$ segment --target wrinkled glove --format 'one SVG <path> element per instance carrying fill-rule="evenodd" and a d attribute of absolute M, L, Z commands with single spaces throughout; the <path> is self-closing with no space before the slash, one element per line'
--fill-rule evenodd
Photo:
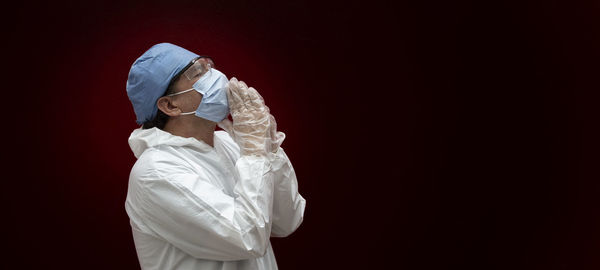
<path fill-rule="evenodd" d="M 269 130 L 269 112 L 268 107 L 266 107 L 262 98 L 254 88 L 248 88 L 246 84 L 237 80 L 236 78 L 231 78 L 228 87 L 228 101 L 233 123 L 228 123 L 226 119 L 220 126 L 228 132 L 239 146 L 241 155 L 265 155 L 267 152 L 266 144 Z"/>
<path fill-rule="evenodd" d="M 270 114 L 270 118 L 269 116 L 270 121 L 269 126 L 268 142 L 267 146 L 268 148 L 267 150 L 271 152 L 276 153 L 283 142 L 285 138 L 285 133 L 278 131 L 277 130 L 277 125 L 274 116 Z"/>
<path fill-rule="evenodd" d="M 285 138 L 285 133 L 276 131 L 276 122 L 274 117 L 269 112 L 268 107 L 264 104 L 264 100 L 256 90 L 251 87 L 249 89 L 243 81 L 238 81 L 234 76 L 230 81 L 228 86 L 228 101 L 233 121 L 226 119 L 217 124 L 229 134 L 239 146 L 242 155 L 263 155 L 269 152 L 276 152 Z"/>

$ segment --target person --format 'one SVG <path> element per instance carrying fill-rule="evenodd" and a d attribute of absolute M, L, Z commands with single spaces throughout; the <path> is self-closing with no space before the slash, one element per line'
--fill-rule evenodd
<path fill-rule="evenodd" d="M 213 65 L 216 65 L 210 57 L 198 55 L 174 44 L 160 43 L 151 47 L 134 62 L 129 72 L 126 89 L 140 126 L 132 132 L 128 142 L 137 160 L 131 169 L 125 206 L 129 218 L 138 259 L 142 269 L 278 269 L 269 237 L 287 237 L 302 224 L 306 200 L 299 194 L 296 174 L 288 157 L 281 146 L 286 134 L 277 130 L 275 119 L 257 90 L 234 78 L 229 79 Z M 217 125 L 224 130 L 216 130 Z"/>

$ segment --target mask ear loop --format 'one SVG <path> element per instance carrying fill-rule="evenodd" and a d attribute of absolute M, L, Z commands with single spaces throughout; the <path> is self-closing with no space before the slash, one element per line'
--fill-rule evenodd
<path fill-rule="evenodd" d="M 165 96 L 174 96 L 182 94 L 189 92 L 196 89 L 192 88 L 191 88 L 180 92 L 167 95 Z M 181 115 L 190 115 L 195 113 L 193 110 L 192 112 L 187 112 L 179 114 Z"/>
<path fill-rule="evenodd" d="M 192 88 L 191 88 L 180 92 L 179 92 L 167 95 L 165 96 L 174 96 L 182 94 L 189 92 L 196 89 Z"/>

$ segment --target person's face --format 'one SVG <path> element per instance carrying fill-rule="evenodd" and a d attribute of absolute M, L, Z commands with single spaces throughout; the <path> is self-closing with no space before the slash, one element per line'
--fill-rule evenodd
<path fill-rule="evenodd" d="M 209 58 L 198 58 L 194 63 L 183 72 L 175 82 L 172 87 L 172 90 L 170 94 L 175 94 L 192 88 L 194 83 L 203 75 L 207 72 L 209 66 L 214 67 L 213 61 Z M 200 104 L 202 99 L 202 94 L 196 91 L 191 91 L 177 95 L 170 96 L 170 101 L 173 106 L 178 107 L 181 111 L 181 113 L 188 112 L 192 112 L 196 110 Z"/>

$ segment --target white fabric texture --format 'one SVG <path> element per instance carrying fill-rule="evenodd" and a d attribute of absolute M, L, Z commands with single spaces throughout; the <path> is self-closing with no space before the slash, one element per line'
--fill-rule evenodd
<path fill-rule="evenodd" d="M 282 148 L 266 156 L 240 156 L 239 147 L 225 131 L 214 131 L 214 148 L 194 138 L 182 138 L 156 128 L 134 130 L 129 139 L 130 147 L 138 159 L 131 171 L 125 207 L 130 220 L 136 251 L 142 269 L 223 269 L 277 269 L 275 257 L 269 240 L 271 236 L 284 237 L 295 231 L 302 222 L 306 200 L 299 194 L 296 176 L 291 163 Z"/>

